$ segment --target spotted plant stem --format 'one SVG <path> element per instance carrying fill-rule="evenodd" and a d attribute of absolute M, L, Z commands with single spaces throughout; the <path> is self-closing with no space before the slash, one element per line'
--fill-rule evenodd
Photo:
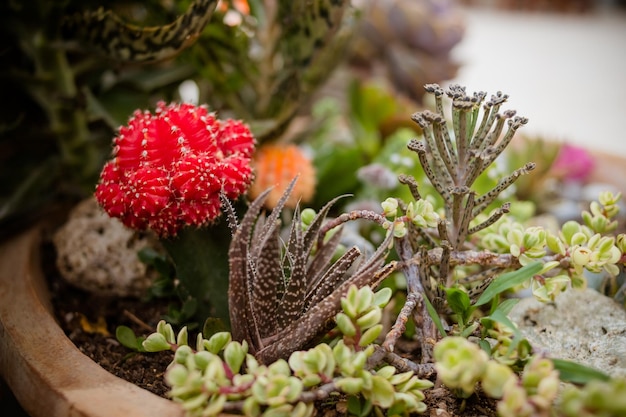
<path fill-rule="evenodd" d="M 510 211 L 510 203 L 506 202 L 500 208 L 496 209 L 487 220 L 473 227 L 468 230 L 468 235 L 476 233 L 490 226 L 500 219 L 502 216 Z"/>
<path fill-rule="evenodd" d="M 523 167 L 516 170 L 514 172 L 500 180 L 496 186 L 491 190 L 477 199 L 472 215 L 475 217 L 494 201 L 502 192 L 510 186 L 522 175 L 527 174 L 537 167 L 535 163 L 529 162 Z"/>
<path fill-rule="evenodd" d="M 452 199 L 446 185 L 441 180 L 439 176 L 435 174 L 428 159 L 427 149 L 425 142 L 412 139 L 407 146 L 409 150 L 416 152 L 426 175 L 429 179 L 436 190 L 442 197 L 447 207 L 452 203 Z"/>
<path fill-rule="evenodd" d="M 486 119 L 484 124 L 481 124 L 481 128 L 475 137 L 476 140 L 479 145 L 478 150 L 482 151 L 493 145 L 498 138 L 491 136 L 487 136 L 492 127 L 498 115 L 498 112 L 503 103 L 505 103 L 508 98 L 508 96 L 499 92 L 495 95 L 492 95 L 490 99 L 485 106 L 485 113 Z"/>
<path fill-rule="evenodd" d="M 500 267 L 494 267 L 469 276 L 463 278 L 457 281 L 461 284 L 469 284 L 477 282 L 482 282 L 492 277 L 500 274 L 504 269 Z"/>
<path fill-rule="evenodd" d="M 472 149 L 470 156 L 469 164 L 469 168 L 466 172 L 466 176 L 464 179 L 464 184 L 473 184 L 480 174 L 481 174 L 487 169 L 489 165 L 487 162 L 489 159 L 491 154 L 495 152 L 494 148 L 491 147 L 481 152 L 477 150 Z"/>
<path fill-rule="evenodd" d="M 465 201 L 465 207 L 459 226 L 458 224 L 457 235 L 453 245 L 456 250 L 460 250 L 462 247 L 468 235 L 469 223 L 475 216 L 472 215 L 472 210 L 474 206 L 475 202 L 475 192 L 471 191 L 467 193 L 467 197 Z"/>
<path fill-rule="evenodd" d="M 345 223 L 359 219 L 369 220 L 377 223 L 382 226 L 388 220 L 383 215 L 369 210 L 354 210 L 348 213 L 344 213 L 329 221 L 322 226 L 318 238 L 318 245 L 321 246 L 325 236 L 329 231 Z"/>
<path fill-rule="evenodd" d="M 445 113 L 444 113 L 442 96 L 444 95 L 444 91 L 439 85 L 435 84 L 428 84 L 424 87 L 426 91 L 431 93 L 435 96 L 436 108 L 438 114 L 443 118 L 445 118 Z M 450 152 L 450 157 L 452 160 L 452 166 L 457 166 L 459 162 L 455 153 L 451 138 L 447 129 L 443 128 L 441 130 L 442 140 L 446 147 Z M 443 126 L 445 127 L 445 123 Z"/>
<path fill-rule="evenodd" d="M 491 155 L 487 161 L 487 164 L 491 164 L 505 149 L 509 144 L 514 136 L 517 130 L 524 125 L 528 123 L 528 119 L 523 117 L 515 117 L 507 121 L 508 125 L 507 131 L 505 135 L 499 143 L 492 155 Z"/>
<path fill-rule="evenodd" d="M 400 183 L 408 186 L 411 194 L 415 201 L 419 201 L 422 198 L 419 192 L 418 184 L 416 180 L 413 176 L 401 174 L 397 177 Z"/>

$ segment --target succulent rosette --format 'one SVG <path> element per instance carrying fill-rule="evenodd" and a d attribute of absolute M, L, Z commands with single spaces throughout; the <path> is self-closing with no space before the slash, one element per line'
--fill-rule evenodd
<path fill-rule="evenodd" d="M 155 114 L 137 110 L 127 125 L 120 128 L 118 136 L 114 138 L 113 158 L 105 164 L 95 191 L 96 199 L 110 216 L 118 218 L 127 226 L 137 230 L 152 229 L 161 237 L 174 236 L 184 226 L 201 226 L 211 222 L 220 215 L 220 193 L 224 193 L 228 198 L 233 199 L 246 192 L 253 178 L 251 163 L 255 140 L 248 127 L 239 120 L 220 120 L 204 106 L 158 102 Z"/>

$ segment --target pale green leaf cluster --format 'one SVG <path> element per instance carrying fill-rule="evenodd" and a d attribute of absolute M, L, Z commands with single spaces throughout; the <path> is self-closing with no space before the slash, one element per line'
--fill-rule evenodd
<path fill-rule="evenodd" d="M 570 284 L 575 287 L 584 286 L 585 280 L 583 275 L 585 270 L 595 273 L 604 272 L 611 276 L 616 276 L 619 272 L 619 264 L 623 263 L 623 257 L 626 252 L 626 244 L 624 235 L 611 236 L 607 234 L 618 226 L 614 219 L 619 210 L 617 204 L 621 194 L 615 195 L 609 192 L 603 192 L 599 198 L 599 202 L 590 203 L 590 212 L 584 210 L 582 214 L 584 225 L 574 221 L 565 222 L 557 233 L 553 233 L 541 227 L 534 226 L 526 228 L 520 223 L 509 219 L 498 222 L 480 233 L 482 247 L 497 253 L 508 253 L 515 257 L 522 266 L 537 260 L 543 262 L 543 269 L 531 282 L 532 291 L 537 300 L 550 301 Z"/>
<path fill-rule="evenodd" d="M 165 376 L 167 384 L 172 388 L 169 394 L 191 416 L 214 416 L 226 410 L 235 410 L 247 416 L 309 416 L 313 414 L 316 395 L 306 395 L 318 391 L 336 392 L 360 397 L 375 407 L 387 410 L 388 415 L 405 415 L 425 411 L 423 390 L 432 386 L 430 381 L 420 379 L 411 372 L 398 373 L 394 367 L 388 366 L 378 369 L 370 369 L 366 363 L 374 350 L 371 344 L 381 332 L 382 309 L 388 302 L 392 293 L 388 288 L 374 293 L 370 287 L 351 286 L 341 301 L 342 311 L 335 317 L 340 335 L 330 344 L 322 343 L 306 351 L 296 351 L 286 360 L 280 359 L 268 365 L 260 364 L 248 351 L 248 343 L 233 341 L 227 332 L 216 333 L 207 340 L 198 334 L 194 350 L 189 346 L 186 328 L 175 334 L 171 326 L 161 320 L 156 331 L 143 342 L 147 351 L 175 350 L 175 354 Z"/>
<path fill-rule="evenodd" d="M 394 236 L 398 238 L 404 237 L 407 232 L 407 223 L 410 223 L 419 228 L 431 228 L 436 227 L 440 219 L 440 215 L 435 210 L 434 206 L 429 200 L 425 199 L 409 202 L 406 206 L 403 216 L 398 216 L 399 212 L 399 204 L 397 199 L 393 198 L 388 198 L 381 203 L 383 214 L 386 218 L 393 219 L 393 221 L 387 221 L 382 227 L 393 230 Z"/>
<path fill-rule="evenodd" d="M 526 417 L 548 415 L 553 406 L 559 390 L 559 376 L 552 363 L 549 359 L 535 356 L 526 365 L 520 377 L 512 373 L 504 382 L 500 388 L 490 392 L 484 383 L 483 388 L 489 395 L 500 399 L 497 406 L 499 417 Z M 496 396 L 501 393 L 501 397 Z"/>
<path fill-rule="evenodd" d="M 477 345 L 462 337 L 449 336 L 443 339 L 435 346 L 435 364 L 440 380 L 448 387 L 457 390 L 459 396 L 466 398 L 476 392 L 479 386 L 488 396 L 498 400 L 497 411 L 500 417 L 562 416 L 569 417 L 616 417 L 626 415 L 626 379 L 622 378 L 609 379 L 606 375 L 580 365 L 564 361 L 549 359 L 540 355 L 529 356 L 523 369 L 519 375 L 512 370 L 510 365 L 490 358 Z M 583 388 L 568 384 L 561 391 L 561 380 L 585 382 Z M 560 377 L 560 372 L 567 374 Z"/>
<path fill-rule="evenodd" d="M 391 297 L 392 291 L 388 288 L 384 288 L 374 294 L 370 287 L 363 287 L 359 289 L 355 286 L 351 286 L 346 296 L 341 299 L 342 312 L 338 313 L 335 318 L 338 329 L 344 336 L 344 341 L 361 347 L 365 347 L 373 343 L 380 334 L 382 330 L 382 324 L 380 324 L 382 317 L 382 306 L 386 305 Z"/>
<path fill-rule="evenodd" d="M 451 336 L 443 339 L 435 345 L 434 352 L 435 365 L 438 377 L 448 388 L 459 389 L 461 396 L 467 398 L 475 391 L 476 385 L 486 372 L 489 359 L 488 355 L 477 345 L 469 341 L 465 338 L 456 336 Z"/>
<path fill-rule="evenodd" d="M 501 321 L 494 320 L 493 316 L 482 319 L 483 329 L 485 336 L 490 339 L 491 344 L 487 350 L 491 357 L 498 362 L 508 366 L 513 367 L 520 363 L 524 363 L 530 359 L 532 352 L 532 348 L 527 340 L 523 338 L 516 326 L 505 317 L 500 317 L 501 320 L 507 320 L 506 324 Z"/>
<path fill-rule="evenodd" d="M 585 224 L 585 225 L 597 233 L 606 233 L 614 231 L 618 227 L 618 222 L 611 219 L 618 214 L 619 210 L 618 203 L 621 198 L 621 193 L 614 194 L 611 192 L 605 191 L 600 194 L 597 202 L 595 201 L 590 204 L 590 211 L 582 211 L 582 218 Z"/>
<path fill-rule="evenodd" d="M 468 397 L 475 392 L 480 384 L 484 392 L 491 397 L 499 400 L 497 407 L 500 417 L 527 417 L 541 415 L 551 409 L 558 393 L 559 383 L 559 376 L 550 360 L 537 356 L 533 356 L 526 365 L 520 378 L 515 374 L 509 366 L 492 359 L 475 344 L 462 337 L 445 337 L 435 347 L 435 365 L 440 379 L 448 388 L 458 389 L 461 397 Z"/>
<path fill-rule="evenodd" d="M 595 380 L 588 383 L 583 388 L 579 388 L 572 385 L 567 386 L 563 391 L 558 404 L 558 408 L 562 415 L 569 417 L 616 417 L 626 415 L 626 378 L 616 378 L 608 381 L 603 381 Z"/>

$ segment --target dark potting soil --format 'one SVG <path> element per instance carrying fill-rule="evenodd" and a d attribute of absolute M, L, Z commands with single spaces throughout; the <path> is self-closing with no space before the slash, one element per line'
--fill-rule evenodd
<path fill-rule="evenodd" d="M 155 331 L 158 321 L 168 312 L 168 306 L 176 300 L 159 299 L 148 302 L 135 298 L 100 297 L 75 288 L 63 281 L 54 265 L 54 251 L 51 245 L 44 245 L 44 267 L 57 320 L 70 340 L 76 345 L 78 349 L 109 372 L 157 395 L 167 397 L 168 388 L 163 377 L 166 369 L 173 357 L 173 352 L 146 353 L 135 352 L 119 343 L 115 336 L 116 328 L 121 325 L 130 327 L 137 336 L 146 336 Z M 495 401 L 483 395 L 475 395 L 464 401 L 457 398 L 446 388 L 442 386 L 425 391 L 427 408 L 425 415 L 433 417 L 489 417 L 496 416 Z M 346 415 L 345 401 L 340 400 L 336 402 L 326 401 L 319 405 L 316 415 L 328 417 Z M 399 353 L 409 356 L 417 344 L 408 341 L 398 344 Z"/>

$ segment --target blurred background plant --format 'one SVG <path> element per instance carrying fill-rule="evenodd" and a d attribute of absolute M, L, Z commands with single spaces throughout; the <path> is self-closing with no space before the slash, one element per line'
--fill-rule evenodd
<path fill-rule="evenodd" d="M 109 140 L 135 109 L 152 107 L 157 100 L 189 100 L 207 104 L 223 118 L 236 117 L 248 121 L 259 142 L 301 143 L 315 131 L 319 141 L 337 138 L 337 124 L 329 128 L 328 105 L 319 104 L 315 121 L 305 115 L 312 97 L 349 55 L 350 62 L 330 86 L 343 98 L 350 88 L 351 113 L 363 116 L 372 115 L 372 93 L 357 80 L 363 76 L 390 76 L 396 88 L 386 103 L 399 101 L 381 114 L 382 119 L 349 125 L 356 130 L 355 137 L 368 133 L 356 144 L 341 146 L 318 176 L 318 189 L 329 190 L 314 200 L 319 204 L 331 193 L 352 188 L 356 183 L 355 168 L 369 162 L 379 151 L 387 134 L 394 132 L 403 108 L 421 100 L 421 85 L 451 78 L 457 69 L 448 52 L 462 38 L 462 23 L 453 2 L 407 1 L 320 2 L 320 9 L 307 9 L 303 3 L 287 1 L 150 0 L 143 2 L 108 0 L 29 2 L 6 1 L 0 7 L 2 67 L 0 85 L 6 98 L 0 122 L 0 223 L 19 227 L 36 217 L 52 202 L 75 201 L 89 193 L 110 150 Z M 327 168 L 342 156 L 346 162 L 340 185 L 326 188 L 334 174 Z M 171 37 L 181 44 L 165 39 L 157 28 L 166 25 Z M 327 156 L 323 148 L 314 157 L 316 167 Z M 359 110 L 353 107 L 364 94 L 367 100 Z M 190 20 L 182 24 L 185 12 L 194 25 L 185 32 Z M 142 33 L 138 40 L 128 40 L 131 33 Z M 395 97 L 398 91 L 409 98 Z"/>

